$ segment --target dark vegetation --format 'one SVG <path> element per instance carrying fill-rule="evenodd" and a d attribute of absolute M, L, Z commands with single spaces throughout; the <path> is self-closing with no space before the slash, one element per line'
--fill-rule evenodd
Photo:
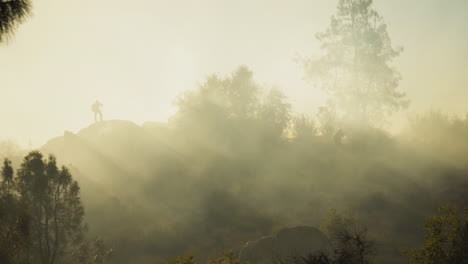
<path fill-rule="evenodd" d="M 295 113 L 281 91 L 258 85 L 247 67 L 240 67 L 227 77 L 212 75 L 197 88 L 180 96 L 176 102 L 180 110 L 166 123 L 148 123 L 138 126 L 128 121 L 105 121 L 94 124 L 75 134 L 70 132 L 51 140 L 40 149 L 44 153 L 53 153 L 65 167 L 60 167 L 53 155 L 45 159 L 39 151 L 26 153 L 9 143 L 0 145 L 0 154 L 9 157 L 3 164 L 0 194 L 0 263 L 100 263 L 111 253 L 100 238 L 90 241 L 89 237 L 103 237 L 115 253 L 110 263 L 145 263 L 194 264 L 195 257 L 174 257 L 194 254 L 200 262 L 243 264 L 237 254 L 245 243 L 273 233 L 286 226 L 322 226 L 322 232 L 331 240 L 329 249 L 277 261 L 306 264 L 325 263 L 405 263 L 408 259 L 413 263 L 467 263 L 467 217 L 456 209 L 468 206 L 468 118 L 434 112 L 413 118 L 401 133 L 391 134 L 380 125 L 390 114 L 407 106 L 407 98 L 398 89 L 399 74 L 389 63 L 402 51 L 392 47 L 385 25 L 369 0 L 341 0 L 329 28 L 318 36 L 325 55 L 317 60 L 303 59 L 306 76 L 318 86 L 330 93 L 331 99 L 314 117 Z M 0 1 L 0 42 L 24 19 L 29 9 L 29 1 Z M 452 204 L 427 222 L 426 239 L 422 223 L 443 204 Z M 219 258 L 217 253 L 225 249 L 234 249 Z M 89 226 L 89 236 L 85 236 L 85 219 Z M 415 248 L 402 255 L 402 249 Z M 332 208 L 350 217 L 336 213 Z"/>
<path fill-rule="evenodd" d="M 44 264 L 65 262 L 72 263 L 94 263 L 87 259 L 103 258 L 110 253 L 103 247 L 97 248 L 94 242 L 83 243 L 85 228 L 83 221 L 84 209 L 80 200 L 78 183 L 74 180 L 66 167 L 58 168 L 54 155 L 45 160 L 40 152 L 32 151 L 25 157 L 15 176 L 10 160 L 5 159 L 1 172 L 2 179 L 0 187 L 0 259 L 1 263 L 39 263 Z M 93 256 L 88 255 L 88 251 L 93 251 Z"/>
<path fill-rule="evenodd" d="M 51 141 L 43 147 L 43 151 L 56 154 L 71 170 L 81 183 L 91 231 L 105 237 L 120 257 L 116 262 L 127 263 L 129 259 L 162 260 L 175 255 L 194 254 L 201 261 L 215 256 L 218 251 L 228 248 L 239 250 L 245 242 L 270 234 L 284 226 L 303 225 L 319 226 L 331 208 L 347 213 L 352 213 L 368 231 L 368 237 L 376 241 L 376 258 L 380 262 L 403 262 L 402 249 L 414 247 L 423 242 L 424 232 L 422 224 L 442 203 L 466 207 L 468 179 L 466 138 L 460 135 L 468 133 L 468 119 L 458 117 L 450 117 L 435 113 L 415 118 L 404 132 L 393 136 L 379 128 L 348 126 L 318 117 L 297 116 L 292 112 L 285 98 L 277 91 L 271 92 L 256 85 L 247 69 L 241 68 L 227 78 L 211 77 L 199 89 L 183 95 L 179 100 L 180 110 L 168 124 L 145 123 L 142 127 L 126 121 L 110 121 L 94 124 L 76 134 L 68 133 Z M 340 146 L 333 141 L 333 132 L 341 127 L 347 136 Z"/>
<path fill-rule="evenodd" d="M 9 36 L 13 34 L 18 25 L 25 21 L 31 11 L 32 0 L 0 0 L 0 43 L 3 43 L 7 41 Z"/>

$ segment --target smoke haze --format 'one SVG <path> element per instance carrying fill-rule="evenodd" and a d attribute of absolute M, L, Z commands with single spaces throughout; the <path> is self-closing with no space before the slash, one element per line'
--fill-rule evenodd
<path fill-rule="evenodd" d="M 181 92 L 192 89 L 208 75 L 214 73 L 227 74 L 239 65 L 249 65 L 259 83 L 279 86 L 289 98 L 297 112 L 312 114 L 325 102 L 325 94 L 303 81 L 303 70 L 294 60 L 297 56 L 318 56 L 320 52 L 315 33 L 323 30 L 329 22 L 329 18 L 335 10 L 335 1 L 314 0 L 274 1 L 160 1 L 137 0 L 130 5 L 128 1 L 97 1 L 41 0 L 34 2 L 33 16 L 20 27 L 14 38 L 0 49 L 2 80 L 0 103 L 0 117 L 2 121 L 1 138 L 17 140 L 22 146 L 40 146 L 50 138 L 67 130 L 76 131 L 92 122 L 91 104 L 98 98 L 104 105 L 104 118 L 130 120 L 140 124 L 146 121 L 165 121 L 177 111 L 173 101 Z M 402 45 L 406 51 L 394 62 L 404 76 L 400 86 L 412 100 L 408 113 L 439 109 L 452 113 L 464 113 L 467 99 L 468 35 L 466 28 L 466 15 L 468 4 L 465 0 L 442 1 L 390 1 L 376 0 L 375 6 L 387 21 L 394 45 Z M 397 117 L 396 124 L 407 117 L 404 112 Z"/>

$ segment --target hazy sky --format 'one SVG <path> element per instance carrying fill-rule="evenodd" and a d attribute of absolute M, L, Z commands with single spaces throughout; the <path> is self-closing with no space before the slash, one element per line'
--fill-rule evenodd
<path fill-rule="evenodd" d="M 0 47 L 0 139 L 16 139 L 26 146 L 30 140 L 35 147 L 55 136 L 62 135 L 64 130 L 77 131 L 93 122 L 91 104 L 97 99 L 104 103 L 104 119 L 127 119 L 139 123 L 146 121 L 165 121 L 176 110 L 172 103 L 182 91 L 193 88 L 210 73 L 228 74 L 238 66 L 244 64 L 252 69 L 259 83 L 280 86 L 293 102 L 296 111 L 313 113 L 323 99 L 321 94 L 302 80 L 302 68 L 293 61 L 296 54 L 315 56 L 320 54 L 314 34 L 326 28 L 337 1 L 333 0 L 169 0 L 165 1 L 155 0 L 35 0 L 33 16 L 18 31 L 10 43 Z M 433 108 L 462 113 L 468 110 L 468 0 L 375 0 L 375 7 L 385 18 L 394 44 L 404 46 L 406 51 L 395 61 L 404 77 L 400 87 L 407 92 L 412 103 L 409 113 Z"/>

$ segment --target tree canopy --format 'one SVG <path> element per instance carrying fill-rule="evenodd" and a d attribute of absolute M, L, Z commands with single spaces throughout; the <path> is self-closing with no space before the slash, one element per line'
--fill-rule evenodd
<path fill-rule="evenodd" d="M 411 264 L 436 264 L 440 263 L 451 264 L 464 264 L 468 263 L 468 208 L 461 212 L 455 206 L 443 206 L 445 207 L 440 207 L 438 213 L 434 216 L 428 219 L 425 226 L 426 232 L 426 238 L 423 246 L 406 252 Z"/>
<path fill-rule="evenodd" d="M 5 42 L 18 26 L 19 24 L 24 22 L 29 15 L 31 10 L 32 0 L 0 0 L 0 43 Z"/>
<path fill-rule="evenodd" d="M 304 59 L 304 64 L 307 78 L 312 81 L 320 88 L 330 93 L 330 105 L 339 111 L 341 115 L 353 121 L 366 122 L 375 122 L 388 115 L 407 106 L 408 102 L 404 94 L 398 90 L 399 82 L 401 78 L 399 73 L 391 64 L 392 60 L 400 54 L 402 49 L 393 47 L 384 21 L 381 15 L 372 8 L 373 0 L 340 0 L 337 7 L 336 14 L 331 17 L 330 25 L 325 31 L 316 35 L 323 52 L 322 56 L 316 59 Z"/>
<path fill-rule="evenodd" d="M 5 159 L 1 172 L 2 180 L 0 184 L 0 243 L 1 247 L 0 256 L 2 263 L 28 263 L 49 264 L 60 263 L 66 260 L 70 261 L 84 259 L 89 259 L 88 252 L 98 252 L 93 254 L 103 259 L 109 254 L 100 239 L 93 242 L 83 243 L 84 234 L 86 230 L 84 220 L 84 209 L 81 202 L 79 186 L 65 166 L 58 167 L 55 156 L 51 155 L 46 159 L 39 151 L 33 151 L 25 156 L 16 176 L 10 161 Z"/>

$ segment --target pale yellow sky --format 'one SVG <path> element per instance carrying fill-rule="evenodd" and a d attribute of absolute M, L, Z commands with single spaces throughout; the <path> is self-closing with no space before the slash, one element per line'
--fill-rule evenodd
<path fill-rule="evenodd" d="M 259 83 L 280 86 L 290 98 L 297 112 L 313 113 L 321 101 L 321 93 L 302 81 L 302 68 L 293 61 L 296 54 L 311 56 L 319 55 L 318 44 L 314 37 L 315 33 L 325 29 L 337 2 L 333 0 L 205 0 L 191 1 L 173 0 L 169 1 L 145 0 L 35 0 L 34 14 L 18 31 L 10 43 L 0 48 L 0 77 L 2 81 L 0 88 L 0 139 L 11 138 L 27 146 L 29 139 L 36 147 L 52 137 L 63 134 L 64 130 L 76 131 L 92 123 L 91 104 L 97 99 L 104 103 L 104 119 L 127 119 L 139 123 L 156 120 L 165 121 L 176 109 L 171 103 L 182 91 L 193 88 L 207 75 L 213 73 L 228 74 L 239 65 L 244 64 L 252 68 Z M 434 108 L 461 113 L 468 110 L 468 30 L 468 0 L 375 0 L 375 6 L 387 21 L 394 44 L 405 46 L 405 51 L 396 62 L 404 78 L 401 85 L 413 102 L 409 112 Z"/>

